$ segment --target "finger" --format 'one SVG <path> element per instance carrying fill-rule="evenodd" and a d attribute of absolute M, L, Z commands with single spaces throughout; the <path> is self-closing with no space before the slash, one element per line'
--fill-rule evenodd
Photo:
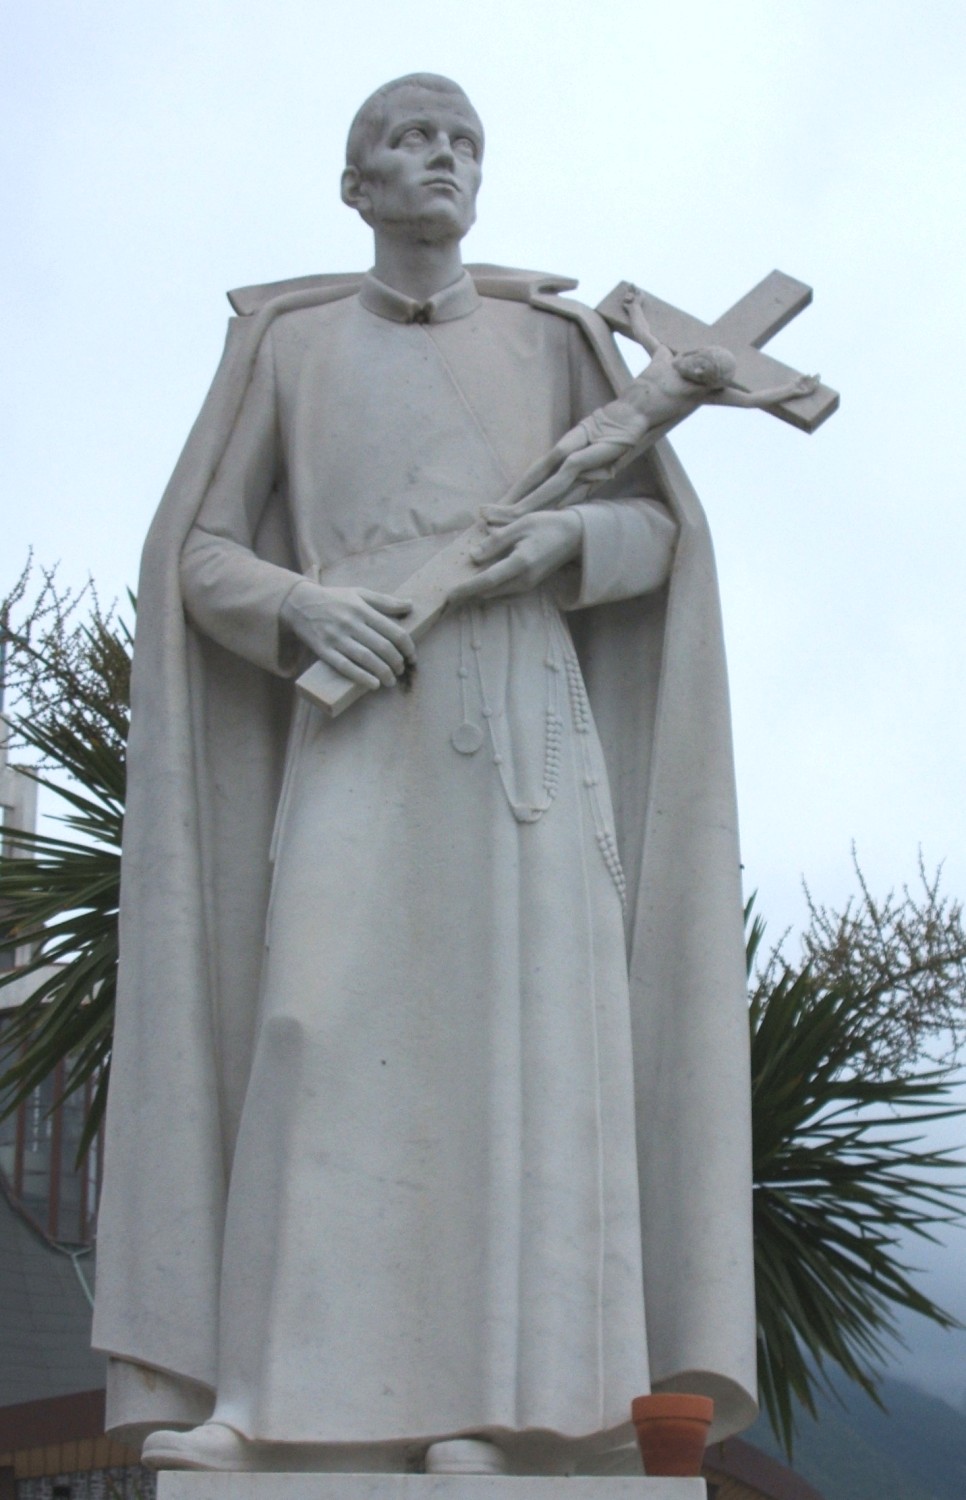
<path fill-rule="evenodd" d="M 357 643 L 366 647 L 389 666 L 397 677 L 406 667 L 406 659 L 403 654 L 387 636 L 365 625 L 360 625 L 355 633 L 355 639 Z"/>
<path fill-rule="evenodd" d="M 341 675 L 351 681 L 371 690 L 377 689 L 381 684 L 377 677 L 352 661 L 341 652 L 327 646 L 319 654 L 319 658 Z"/>
<path fill-rule="evenodd" d="M 495 597 L 502 592 L 512 593 L 518 591 L 527 574 L 527 565 L 525 561 L 512 555 L 488 567 L 472 578 L 457 585 L 449 595 L 449 604 L 458 605 L 479 597 Z"/>
<path fill-rule="evenodd" d="M 339 648 L 345 657 L 363 671 L 375 677 L 378 683 L 388 687 L 393 685 L 396 679 L 396 674 L 388 663 L 379 654 L 357 639 L 343 641 Z"/>
<path fill-rule="evenodd" d="M 515 519 L 474 545 L 471 549 L 470 556 L 477 565 L 487 563 L 503 556 L 516 545 L 528 529 L 517 516 Z"/>
<path fill-rule="evenodd" d="M 409 613 L 412 609 L 412 601 L 402 599 L 396 596 L 384 594 L 365 589 L 359 589 L 359 596 L 365 601 L 384 614 L 399 616 Z"/>
<path fill-rule="evenodd" d="M 393 619 L 375 609 L 364 613 L 360 623 L 360 628 L 370 629 L 378 638 L 388 641 L 410 663 L 415 660 L 415 645 L 409 633 Z"/>

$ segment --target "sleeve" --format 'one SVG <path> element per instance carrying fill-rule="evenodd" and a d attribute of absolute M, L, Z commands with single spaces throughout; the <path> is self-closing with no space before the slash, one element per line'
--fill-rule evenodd
<path fill-rule="evenodd" d="M 625 496 L 619 478 L 607 485 L 606 498 L 592 499 L 575 506 L 583 526 L 582 552 L 576 564 L 562 575 L 559 602 L 564 609 L 576 609 L 644 594 L 663 585 L 669 576 L 678 530 L 664 502 L 633 491 L 631 479 Z M 615 398 L 613 391 L 577 324 L 570 324 L 569 358 L 572 396 L 571 420 L 575 423 Z"/>
<path fill-rule="evenodd" d="M 280 464 L 272 340 L 270 330 L 263 340 L 235 428 L 181 554 L 181 584 L 187 614 L 200 631 L 238 655 L 278 675 L 291 676 L 304 664 L 298 644 L 280 622 L 279 613 L 285 599 L 302 575 L 257 556 L 254 546 L 266 507 L 278 483 Z"/>
<path fill-rule="evenodd" d="M 583 529 L 582 553 L 572 583 L 561 599 L 562 608 L 573 609 L 614 601 L 649 592 L 663 585 L 669 576 L 677 535 L 677 527 L 664 504 L 656 500 L 629 497 L 586 502 L 575 507 L 581 518 Z"/>

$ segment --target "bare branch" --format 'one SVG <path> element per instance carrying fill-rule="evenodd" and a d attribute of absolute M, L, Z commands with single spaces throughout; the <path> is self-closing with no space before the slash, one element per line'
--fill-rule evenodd
<path fill-rule="evenodd" d="M 872 892 L 853 848 L 852 855 L 859 891 L 840 911 L 816 902 L 805 884 L 810 921 L 801 938 L 800 964 L 792 965 L 785 954 L 786 934 L 756 973 L 752 992 L 763 996 L 786 968 L 807 967 L 816 987 L 839 992 L 848 998 L 856 1045 L 849 1050 L 852 1062 L 872 1077 L 894 1076 L 925 1064 L 945 1072 L 953 1068 L 966 1040 L 966 937 L 962 904 L 941 891 L 942 865 L 931 875 L 919 854 L 917 887 L 903 886 L 878 899 Z"/>
<path fill-rule="evenodd" d="M 22 748 L 31 742 L 17 727 L 20 722 L 53 739 L 65 731 L 85 736 L 123 755 L 127 726 L 131 636 L 126 624 L 117 617 L 116 606 L 103 607 L 92 580 L 75 592 L 58 585 L 56 568 L 37 567 L 30 558 L 19 578 L 0 605 L 0 625 L 5 641 L 5 714 L 11 727 L 11 745 Z M 53 763 L 48 755 L 36 763 L 43 768 Z"/>

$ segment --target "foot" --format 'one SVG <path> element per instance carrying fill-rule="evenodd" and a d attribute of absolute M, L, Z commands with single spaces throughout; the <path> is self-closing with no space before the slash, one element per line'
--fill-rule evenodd
<path fill-rule="evenodd" d="M 492 1442 L 482 1439 L 454 1439 L 433 1443 L 426 1452 L 425 1471 L 429 1474 L 502 1474 L 506 1472 L 506 1459 L 501 1450 Z"/>
<path fill-rule="evenodd" d="M 150 1434 L 143 1445 L 142 1461 L 148 1468 L 159 1469 L 217 1470 L 241 1472 L 254 1469 L 256 1445 L 225 1424 L 210 1421 L 189 1431 L 158 1430 Z"/>

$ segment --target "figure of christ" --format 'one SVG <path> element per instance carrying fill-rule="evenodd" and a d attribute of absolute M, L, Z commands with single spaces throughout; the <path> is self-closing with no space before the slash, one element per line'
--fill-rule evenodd
<path fill-rule="evenodd" d="M 119 1003 L 103 1203 L 95 1341 L 111 1355 L 108 1425 L 120 1432 L 151 1396 L 173 1414 L 144 1443 L 144 1461 L 161 1468 L 573 1472 L 629 1439 L 628 1403 L 654 1380 L 714 1391 L 724 1433 L 754 1414 L 747 1071 L 738 865 L 727 735 L 718 707 L 723 671 L 699 662 L 703 696 L 675 688 L 661 702 L 708 709 L 722 767 L 707 750 L 695 774 L 715 787 L 684 786 L 673 750 L 649 771 L 643 740 L 657 713 L 663 606 L 679 528 L 663 500 L 636 493 L 516 517 L 416 653 L 403 584 L 609 393 L 601 365 L 573 321 L 477 291 L 459 258 L 480 185 L 483 127 L 464 93 L 446 79 L 416 74 L 376 91 L 351 127 L 341 195 L 374 231 L 375 265 L 353 296 L 279 299 L 212 390 L 219 447 L 202 419 L 147 543 L 140 595 Z M 675 1114 L 714 1142 L 715 1178 L 700 1212 L 659 1209 Z M 649 873 L 665 828 L 687 842 L 701 818 L 666 818 L 651 856 L 642 849 L 649 797 L 666 782 L 669 797 L 709 811 L 708 848 L 665 855 L 666 881 Z M 329 721 L 287 685 L 313 659 L 370 691 L 353 713 Z M 691 630 L 687 579 L 669 637 Z M 707 572 L 700 573 L 693 619 L 707 613 Z M 236 415 L 224 417 L 223 390 L 240 391 Z M 693 729 L 652 731 L 691 744 Z M 586 681 L 569 620 L 593 671 Z M 693 865 L 686 902 L 676 882 Z M 197 487 L 184 497 L 196 449 Z"/>
<path fill-rule="evenodd" d="M 820 376 L 805 376 L 788 383 L 746 392 L 731 384 L 736 362 L 728 349 L 711 345 L 677 354 L 653 335 L 644 310 L 643 296 L 631 287 L 623 299 L 633 336 L 650 355 L 650 363 L 617 399 L 588 415 L 560 438 L 549 453 L 532 465 L 495 507 L 487 507 L 483 517 L 492 525 L 503 525 L 524 514 L 563 503 L 576 503 L 653 443 L 656 439 L 704 404 L 749 409 L 762 408 L 811 395 L 819 386 Z"/>

